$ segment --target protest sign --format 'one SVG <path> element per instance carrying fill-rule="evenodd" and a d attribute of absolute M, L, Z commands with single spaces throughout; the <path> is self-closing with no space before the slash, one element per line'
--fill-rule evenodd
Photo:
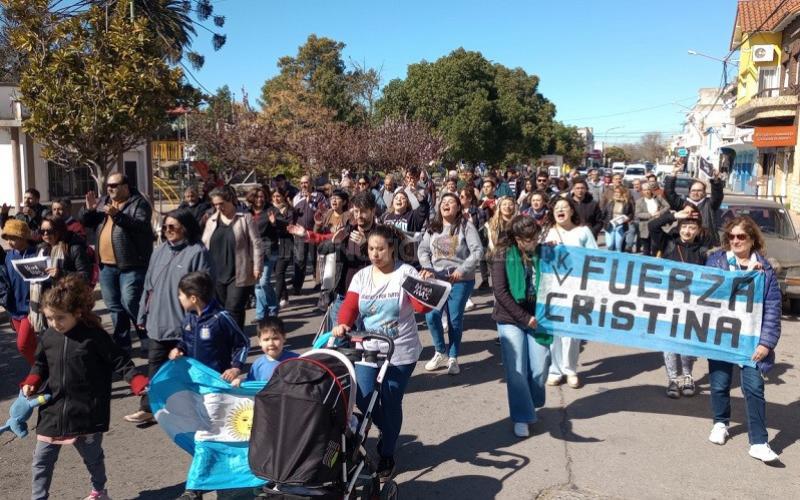
<path fill-rule="evenodd" d="M 448 282 L 434 279 L 432 280 L 424 280 L 408 275 L 401 286 L 407 294 L 426 306 L 434 309 L 441 310 L 445 303 L 449 295 L 452 285 Z"/>
<path fill-rule="evenodd" d="M 51 265 L 51 261 L 50 257 L 40 256 L 15 260 L 11 262 L 15 270 L 25 281 L 32 282 L 38 282 L 46 280 L 50 277 L 46 271 Z"/>
<path fill-rule="evenodd" d="M 743 365 L 756 366 L 750 358 L 758 343 L 761 329 L 764 276 L 760 271 L 729 271 L 630 254 L 557 245 L 540 247 L 536 314 L 539 332 L 636 347 L 704 357 Z"/>

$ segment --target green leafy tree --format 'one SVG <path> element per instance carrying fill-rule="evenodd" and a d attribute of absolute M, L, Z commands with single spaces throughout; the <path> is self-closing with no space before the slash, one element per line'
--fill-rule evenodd
<path fill-rule="evenodd" d="M 492 163 L 513 163 L 548 152 L 554 131 L 553 117 L 556 108 L 538 92 L 539 78 L 518 68 L 511 69 L 499 64 L 493 64 L 478 52 L 468 51 L 460 48 L 432 63 L 424 61 L 409 66 L 406 80 L 392 80 L 384 89 L 384 95 L 377 105 L 379 117 L 407 117 L 421 121 L 443 135 L 450 146 L 445 160 L 452 162 L 462 159 L 470 161 L 486 160 Z"/>
<path fill-rule="evenodd" d="M 333 111 L 336 120 L 348 123 L 357 123 L 363 120 L 365 112 L 359 101 L 360 94 L 364 92 L 368 79 L 376 77 L 373 72 L 349 71 L 341 55 L 346 44 L 324 37 L 318 37 L 312 33 L 308 38 L 305 44 L 300 47 L 296 56 L 285 56 L 279 59 L 277 64 L 280 71 L 278 75 L 266 81 L 262 88 L 260 101 L 263 108 L 268 108 L 276 95 L 297 89 L 296 81 L 302 82 L 302 92 L 307 92 L 318 98 L 323 106 Z"/>
<path fill-rule="evenodd" d="M 175 106 L 183 91 L 181 70 L 170 67 L 163 57 L 160 46 L 154 39 L 145 19 L 137 17 L 132 23 L 128 17 L 115 12 L 107 17 L 104 9 L 92 6 L 82 14 L 64 17 L 51 12 L 47 0 L 6 0 L 8 15 L 17 25 L 11 29 L 10 38 L 13 48 L 27 54 L 28 62 L 23 69 L 20 80 L 21 99 L 31 115 L 23 123 L 25 129 L 44 145 L 44 153 L 50 159 L 68 167 L 88 166 L 100 187 L 122 153 L 145 141 L 167 118 L 167 111 Z"/>
<path fill-rule="evenodd" d="M 574 126 L 567 126 L 559 122 L 554 122 L 553 133 L 551 145 L 549 153 L 563 156 L 566 163 L 573 167 L 575 167 L 583 163 L 585 156 L 585 141 Z"/>
<path fill-rule="evenodd" d="M 213 0 L 50 0 L 50 12 L 59 17 L 67 17 L 84 14 L 89 7 L 97 7 L 109 10 L 124 10 L 125 14 L 147 19 L 149 28 L 154 36 L 154 41 L 171 63 L 176 64 L 184 57 L 197 69 L 203 66 L 205 59 L 201 53 L 191 49 L 192 44 L 197 35 L 197 27 L 210 33 L 213 49 L 218 50 L 226 43 L 226 36 L 217 30 L 225 25 L 225 16 L 214 15 Z M 209 20 L 213 26 L 209 26 Z"/>
<path fill-rule="evenodd" d="M 605 148 L 604 155 L 609 163 L 616 161 L 624 161 L 626 162 L 630 160 L 630 158 L 627 153 L 622 147 L 616 146 L 610 146 Z"/>

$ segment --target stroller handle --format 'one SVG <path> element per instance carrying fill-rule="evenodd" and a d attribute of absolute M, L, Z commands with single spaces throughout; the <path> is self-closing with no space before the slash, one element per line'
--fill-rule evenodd
<path fill-rule="evenodd" d="M 362 342 L 368 340 L 375 340 L 386 343 L 388 346 L 388 350 L 386 354 L 386 359 L 390 360 L 394 351 L 394 340 L 388 336 L 380 333 L 368 331 L 354 331 L 345 333 L 345 338 L 349 339 L 352 342 Z"/>

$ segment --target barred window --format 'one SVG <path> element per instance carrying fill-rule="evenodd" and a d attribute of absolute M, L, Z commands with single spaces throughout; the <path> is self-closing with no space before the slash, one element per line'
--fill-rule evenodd
<path fill-rule="evenodd" d="M 50 199 L 61 197 L 83 197 L 90 190 L 96 191 L 96 184 L 88 167 L 79 167 L 68 169 L 53 162 L 47 161 L 48 173 L 48 186 Z"/>

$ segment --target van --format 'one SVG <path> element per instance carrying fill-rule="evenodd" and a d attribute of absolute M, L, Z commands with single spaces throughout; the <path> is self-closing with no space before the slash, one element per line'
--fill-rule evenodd
<path fill-rule="evenodd" d="M 612 174 L 623 174 L 626 166 L 625 162 L 613 162 L 612 165 Z"/>

